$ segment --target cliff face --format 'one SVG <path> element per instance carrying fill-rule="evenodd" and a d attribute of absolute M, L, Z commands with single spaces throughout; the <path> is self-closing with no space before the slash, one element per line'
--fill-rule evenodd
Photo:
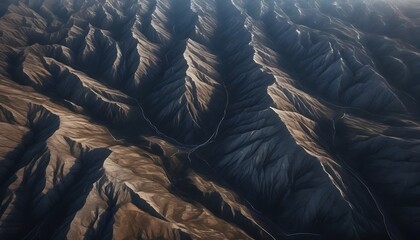
<path fill-rule="evenodd" d="M 326 0 L 1 0 L 0 12 L 0 239 L 393 239 L 418 239 L 420 231 L 420 3 L 406 1 Z"/>

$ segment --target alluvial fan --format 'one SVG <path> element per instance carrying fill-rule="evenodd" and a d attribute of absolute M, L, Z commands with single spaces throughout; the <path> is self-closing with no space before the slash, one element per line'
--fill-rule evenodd
<path fill-rule="evenodd" d="M 0 239 L 293 239 L 393 240 L 404 239 L 420 239 L 420 1 L 364 0 L 12 0 L 0 0 Z"/>

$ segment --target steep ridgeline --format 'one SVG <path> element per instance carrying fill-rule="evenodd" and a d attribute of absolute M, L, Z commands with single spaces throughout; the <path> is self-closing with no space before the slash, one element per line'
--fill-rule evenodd
<path fill-rule="evenodd" d="M 76 0 L 5 0 L 0 2 L 0 239 L 298 239 L 391 240 L 418 239 L 420 235 L 420 7 L 419 1 L 362 0 Z"/>

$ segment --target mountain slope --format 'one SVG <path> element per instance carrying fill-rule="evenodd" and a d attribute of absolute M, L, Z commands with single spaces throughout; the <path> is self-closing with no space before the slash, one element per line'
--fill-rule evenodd
<path fill-rule="evenodd" d="M 410 1 L 250 0 L 7 0 L 0 3 L 0 239 L 416 239 L 420 234 L 420 189 L 420 69 L 420 2 Z"/>

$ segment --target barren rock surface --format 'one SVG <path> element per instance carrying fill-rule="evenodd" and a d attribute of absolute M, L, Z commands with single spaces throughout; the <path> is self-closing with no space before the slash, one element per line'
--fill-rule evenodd
<path fill-rule="evenodd" d="M 3 0 L 0 4 L 0 239 L 311 239 L 376 240 L 420 239 L 420 1 L 364 0 Z"/>

